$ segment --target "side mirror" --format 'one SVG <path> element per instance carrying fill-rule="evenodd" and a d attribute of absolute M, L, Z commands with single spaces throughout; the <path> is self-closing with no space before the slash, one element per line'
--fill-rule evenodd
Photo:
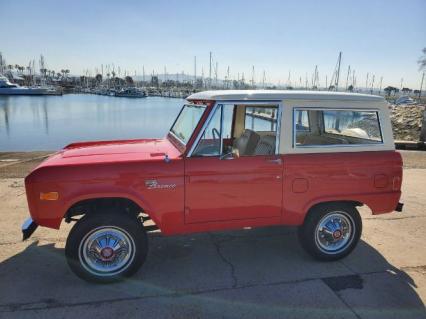
<path fill-rule="evenodd" d="M 232 150 L 222 155 L 221 155 L 220 159 L 223 160 L 231 160 L 237 158 L 239 158 L 239 150 L 236 148 L 232 148 Z"/>

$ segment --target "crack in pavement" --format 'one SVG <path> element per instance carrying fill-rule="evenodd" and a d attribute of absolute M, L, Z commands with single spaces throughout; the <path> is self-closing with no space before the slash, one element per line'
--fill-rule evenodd
<path fill-rule="evenodd" d="M 221 244 L 228 242 L 229 242 L 235 239 L 235 237 L 225 238 L 223 240 L 217 241 L 215 240 L 213 235 L 210 232 L 209 235 L 216 249 L 216 251 L 219 257 L 224 263 L 230 267 L 230 271 L 231 277 L 233 281 L 232 288 L 236 288 L 238 285 L 238 280 L 235 274 L 235 267 L 232 262 L 227 259 L 223 254 L 221 251 Z"/>

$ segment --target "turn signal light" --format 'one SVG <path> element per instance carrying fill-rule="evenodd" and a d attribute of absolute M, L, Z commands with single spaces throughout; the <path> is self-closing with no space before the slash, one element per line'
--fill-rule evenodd
<path fill-rule="evenodd" d="M 58 200 L 59 196 L 58 192 L 49 192 L 45 193 L 40 193 L 40 200 L 46 200 L 51 201 Z"/>

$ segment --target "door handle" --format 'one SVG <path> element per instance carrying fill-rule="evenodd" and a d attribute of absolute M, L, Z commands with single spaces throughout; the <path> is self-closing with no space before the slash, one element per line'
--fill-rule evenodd
<path fill-rule="evenodd" d="M 281 158 L 276 158 L 278 159 L 272 159 L 266 160 L 271 163 L 280 164 L 278 165 L 282 164 L 282 162 Z"/>

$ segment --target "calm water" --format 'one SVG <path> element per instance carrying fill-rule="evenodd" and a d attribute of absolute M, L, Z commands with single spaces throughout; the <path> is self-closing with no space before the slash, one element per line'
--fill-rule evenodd
<path fill-rule="evenodd" d="M 0 97 L 0 151 L 58 150 L 70 142 L 78 141 L 157 137 L 164 137 L 169 129 L 185 100 L 178 99 L 155 97 L 140 99 L 121 98 L 93 95 L 68 94 L 63 96 L 32 96 Z"/>

